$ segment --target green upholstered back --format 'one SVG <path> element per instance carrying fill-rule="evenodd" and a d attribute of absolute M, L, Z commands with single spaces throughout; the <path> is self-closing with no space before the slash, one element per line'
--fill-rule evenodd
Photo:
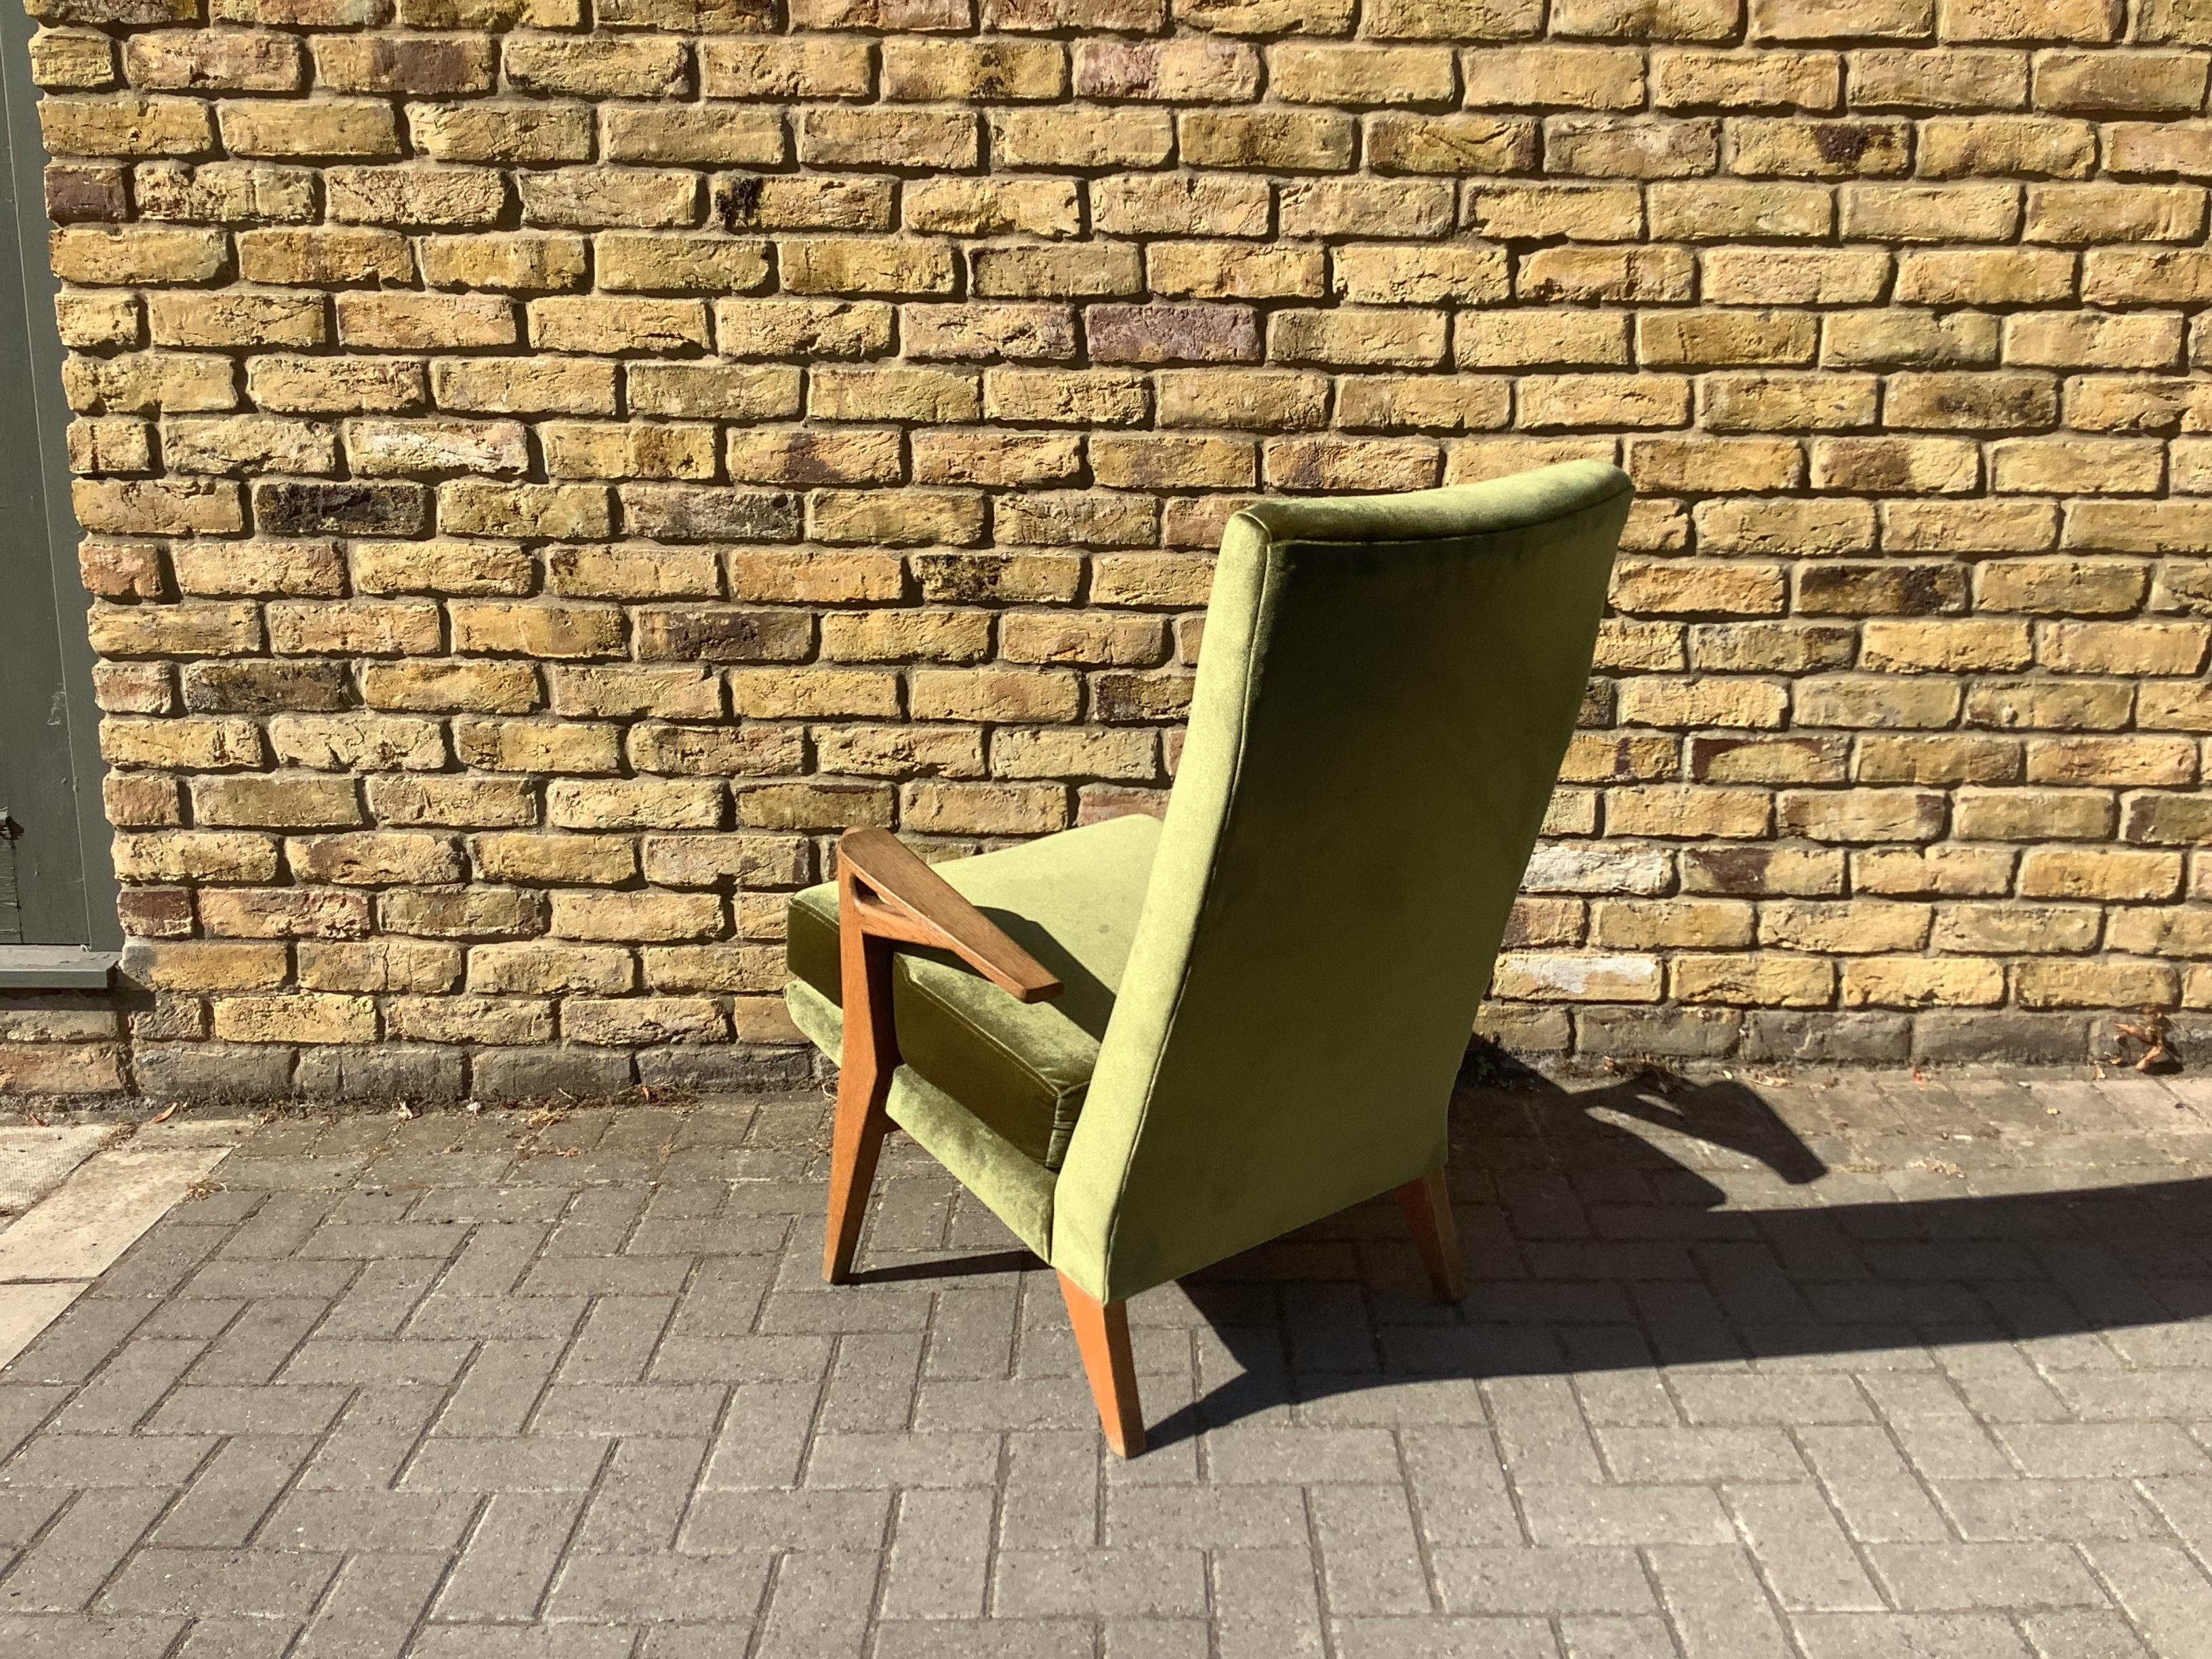
<path fill-rule="evenodd" d="M 1216 572 L 1188 738 L 1120 994 L 1054 1194 L 1051 1261 L 1094 1296 L 1125 1297 L 1303 1225 L 1419 1175 L 1443 1158 L 1449 1092 L 1577 715 L 1631 486 L 1613 467 L 1581 462 L 1473 486 L 1385 497 L 1266 501 L 1231 520 Z"/>

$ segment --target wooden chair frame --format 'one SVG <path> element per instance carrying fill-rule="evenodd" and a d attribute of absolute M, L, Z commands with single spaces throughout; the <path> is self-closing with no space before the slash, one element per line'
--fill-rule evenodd
<path fill-rule="evenodd" d="M 891 964 L 896 945 L 908 944 L 948 951 L 1020 1002 L 1037 1002 L 1060 995 L 1062 982 L 888 830 L 850 829 L 840 839 L 837 877 L 842 1031 L 824 1243 L 823 1278 L 833 1285 L 848 1281 L 885 1130 L 890 1086 L 901 1060 L 891 1005 Z M 1062 1273 L 1058 1279 L 1105 1437 L 1116 1455 L 1141 1455 L 1146 1443 L 1125 1302 L 1099 1303 Z M 1394 1189 L 1419 1253 L 1439 1298 L 1455 1303 L 1467 1293 L 1444 1170 L 1441 1166 Z"/>

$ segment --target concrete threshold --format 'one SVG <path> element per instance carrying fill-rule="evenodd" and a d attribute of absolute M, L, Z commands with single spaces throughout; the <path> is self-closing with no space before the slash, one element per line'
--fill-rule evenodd
<path fill-rule="evenodd" d="M 251 1133 L 253 1125 L 246 1119 L 185 1120 L 144 1126 L 127 1141 L 106 1151 L 94 1150 L 107 1132 L 97 1129 L 9 1132 L 0 1153 L 9 1164 L 0 1187 L 31 1193 L 50 1188 L 0 1232 L 0 1368 L 4 1368 L 153 1224 Z M 19 1146 L 15 1143 L 24 1135 L 40 1137 Z M 52 1184 L 57 1164 L 66 1176 Z"/>

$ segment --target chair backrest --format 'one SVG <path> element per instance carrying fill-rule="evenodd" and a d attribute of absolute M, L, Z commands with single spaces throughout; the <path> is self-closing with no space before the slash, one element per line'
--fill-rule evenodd
<path fill-rule="evenodd" d="M 1124 1297 L 1273 1237 L 1419 1176 L 1443 1159 L 1449 1096 L 1585 690 L 1610 568 L 1632 493 L 1626 476 L 1603 464 L 1575 462 L 1482 484 L 1392 496 L 1266 501 L 1230 520 L 1214 578 L 1189 732 L 1137 933 L 1091 1088 L 1055 1188 L 1052 1262 L 1100 1298 Z"/>

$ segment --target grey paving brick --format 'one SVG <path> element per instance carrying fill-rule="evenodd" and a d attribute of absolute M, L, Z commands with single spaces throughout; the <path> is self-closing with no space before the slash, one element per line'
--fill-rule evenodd
<path fill-rule="evenodd" d="M 582 1322 L 589 1300 L 583 1295 L 561 1296 L 449 1295 L 441 1289 L 424 1299 L 408 1324 L 406 1334 L 419 1339 L 506 1340 L 551 1340 L 565 1344 Z"/>
<path fill-rule="evenodd" d="M 1194 1618 L 1146 1618 L 1113 1617 L 1098 1620 L 1100 1650 L 1106 1659 L 1209 1659 L 1208 1621 Z"/>
<path fill-rule="evenodd" d="M 713 1433 L 720 1418 L 728 1390 L 714 1384 L 568 1384 L 557 1381 L 546 1387 L 531 1424 L 532 1432 L 541 1435 L 703 1437 Z"/>
<path fill-rule="evenodd" d="M 614 1554 L 573 1553 L 560 1571 L 546 1605 L 546 1617 L 554 1622 L 646 1623 L 669 1618 L 743 1624 L 752 1621 L 769 1573 L 766 1551 L 757 1556 L 690 1557 L 669 1552 Z"/>
<path fill-rule="evenodd" d="M 1486 1434 L 1425 1429 L 1407 1431 L 1400 1437 L 1418 1517 L 1425 1537 L 1434 1545 L 1475 1547 L 1522 1544 L 1522 1529 L 1501 1464 Z"/>
<path fill-rule="evenodd" d="M 572 1535 L 585 1500 L 582 1492 L 509 1491 L 492 1495 L 438 1592 L 435 1617 L 456 1621 L 528 1620 L 537 1611 Z"/>
<path fill-rule="evenodd" d="M 2065 1421 L 2075 1408 L 2029 1364 L 2020 1349 L 2012 1344 L 1976 1343 L 1937 1350 L 1938 1361 L 1956 1385 L 1967 1407 L 1984 1422 Z"/>
<path fill-rule="evenodd" d="M 2212 1644 L 2212 1581 L 2199 1565 L 2177 1547 L 2153 1541 L 2095 1542 L 2084 1547 L 2089 1563 L 2154 1652 L 2167 1659 L 2200 1659 Z"/>
<path fill-rule="evenodd" d="M 296 1385 L 252 1387 L 240 1385 L 200 1386 L 187 1384 L 173 1391 L 147 1422 L 147 1432 L 156 1435 L 318 1434 L 329 1427 L 347 1402 L 351 1390 L 343 1386 Z"/>
<path fill-rule="evenodd" d="M 1792 1627 L 1808 1659 L 1893 1659 L 1903 1653 L 1923 1659 L 2027 1659 L 2028 1648 L 2009 1621 L 1989 1613 L 1907 1614 L 1811 1613 L 1795 1618 Z"/>
<path fill-rule="evenodd" d="M 471 1495 L 423 1492 L 334 1491 L 298 1490 L 283 1498 L 256 1537 L 260 1548 L 386 1553 L 416 1551 L 449 1552 L 457 1546 L 476 1505 Z"/>
<path fill-rule="evenodd" d="M 1948 1540 L 1952 1535 L 1937 1509 L 1887 1433 L 1877 1428 L 1812 1428 L 1801 1432 L 1799 1441 L 1853 1538 L 1867 1542 Z"/>
<path fill-rule="evenodd" d="M 581 1491 L 594 1485 L 611 1450 L 602 1440 L 518 1436 L 484 1437 L 434 1437 L 422 1443 L 406 1466 L 399 1484 L 409 1491 L 482 1492 L 486 1492 Z"/>
<path fill-rule="evenodd" d="M 1428 1612 L 1431 1599 L 1405 1486 L 1319 1486 L 1309 1493 L 1314 1538 L 1319 1551 L 1324 1589 L 1332 1613 L 1347 1615 Z"/>
<path fill-rule="evenodd" d="M 841 1337 L 817 1419 L 821 1430 L 840 1432 L 878 1432 L 904 1430 L 913 1421 L 923 1343 L 921 1332 L 854 1333 Z M 929 1426 L 972 1426 L 969 1425 L 933 1424 Z"/>
<path fill-rule="evenodd" d="M 754 1653 L 760 1659 L 842 1659 L 842 1656 L 858 1653 L 865 1641 L 879 1567 L 879 1557 L 873 1549 L 796 1550 L 781 1559 L 772 1580 L 766 1615 Z"/>
<path fill-rule="evenodd" d="M 175 1487 L 183 1486 L 217 1443 L 212 1437 L 202 1435 L 149 1437 L 52 1433 L 38 1437 L 0 1468 L 0 1485 L 75 1488 L 129 1487 Z"/>
<path fill-rule="evenodd" d="M 1536 1544 L 1604 1545 L 1721 1544 L 1733 1542 L 1735 1532 L 1713 1492 L 1702 1486 L 1565 1486 L 1522 1487 L 1519 1496 L 1528 1529 Z"/>
<path fill-rule="evenodd" d="M 198 1340 L 150 1339 L 140 1334 L 125 1344 L 94 1379 L 80 1389 L 52 1420 L 57 1431 L 76 1433 L 127 1432 L 149 1413 L 204 1352 L 207 1344 Z"/>
<path fill-rule="evenodd" d="M 2027 1474 L 2038 1478 L 2149 1477 L 2212 1473 L 2212 1457 L 2179 1425 L 2168 1423 L 2145 1422 L 2124 1424 L 2090 1423 L 2001 1425 L 1993 1431 Z"/>
<path fill-rule="evenodd" d="M 1798 1425 L 1864 1423 L 1874 1421 L 1874 1413 L 1850 1377 L 1831 1375 L 1797 1375 L 1794 1376 L 1677 1374 L 1670 1381 L 1689 1423 L 1715 1425 L 1747 1424 Z"/>
<path fill-rule="evenodd" d="M 476 1357 L 444 1403 L 434 1425 L 439 1435 L 467 1437 L 507 1436 L 520 1433 L 531 1418 L 558 1361 L 563 1346 L 561 1339 L 495 1340 L 482 1341 Z"/>
<path fill-rule="evenodd" d="M 1092 1622 L 1086 1620 L 885 1620 L 877 1626 L 875 1659 L 1096 1659 L 1097 1647 Z"/>
<path fill-rule="evenodd" d="M 125 1613 L 196 1613 L 216 1610 L 259 1618 L 304 1618 L 327 1588 L 342 1562 L 337 1554 L 264 1549 L 231 1550 L 150 1547 L 140 1551 L 128 1562 L 102 1596 L 103 1607 Z"/>
<path fill-rule="evenodd" d="M 1970 1541 L 2068 1541 L 2101 1538 L 2136 1538 L 2162 1534 L 2159 1518 L 2130 1483 L 2118 1480 L 2062 1480 L 2013 1479 L 1936 1483 L 1935 1493 L 1963 1537 Z"/>
<path fill-rule="evenodd" d="M 990 1379 L 1007 1376 L 1012 1368 L 1019 1282 L 1010 1276 L 950 1285 L 940 1290 L 924 1359 L 924 1376 L 933 1379 Z"/>
<path fill-rule="evenodd" d="M 1789 1641 L 1745 1551 L 1735 1547 L 1706 1547 L 1662 1545 L 1650 1549 L 1648 1559 L 1663 1603 L 1672 1620 L 1686 1659 L 1780 1659 L 1789 1653 Z"/>
<path fill-rule="evenodd" d="M 996 1560 L 994 1610 L 1013 1618 L 1085 1615 L 1163 1616 L 1203 1614 L 1206 1598 L 1204 1556 L 1197 1550 L 1146 1547 L 1067 1551 L 1002 1548 Z"/>
<path fill-rule="evenodd" d="M 575 1547 L 592 1551 L 649 1552 L 670 1548 L 706 1458 L 708 1444 L 704 1439 L 632 1438 L 617 1442 L 592 1498 Z"/>
<path fill-rule="evenodd" d="M 301 1633 L 301 1626 L 289 1620 L 216 1617 L 193 1620 L 173 1659 L 283 1659 Z"/>
<path fill-rule="evenodd" d="M 389 1486 L 420 1439 L 420 1429 L 411 1426 L 346 1422 L 324 1439 L 296 1482 L 301 1489 L 337 1491 L 376 1491 Z"/>
<path fill-rule="evenodd" d="M 475 1352 L 473 1344 L 464 1340 L 311 1340 L 302 1344 L 285 1365 L 280 1377 L 286 1385 L 309 1383 L 351 1384 L 450 1384 Z"/>
<path fill-rule="evenodd" d="M 708 1488 L 789 1486 L 797 1483 L 808 1444 L 819 1395 L 819 1383 L 742 1383 L 731 1390 L 720 1435 L 710 1455 L 703 1482 Z"/>
<path fill-rule="evenodd" d="M 814 1548 L 854 1547 L 864 1542 L 879 1548 L 887 1534 L 893 1498 L 889 1491 L 702 1490 L 695 1496 L 679 1539 L 679 1547 L 686 1553 L 738 1553 L 762 1548 L 764 1540 L 791 1547 Z"/>
<path fill-rule="evenodd" d="M 1879 1610 L 1884 1604 L 1833 1513 L 1818 1489 L 1804 1485 L 1731 1485 L 1723 1493 L 1779 1604 L 1790 1612 Z"/>
<path fill-rule="evenodd" d="M 2136 1486 L 2179 1538 L 2202 1559 L 2212 1559 L 2212 1477 L 2181 1477 L 2145 1480 Z"/>
<path fill-rule="evenodd" d="M 2021 1629 L 2039 1659 L 2146 1659 L 2150 1651 L 2122 1615 L 2115 1612 L 2080 1612 L 2029 1614 L 2021 1620 Z"/>
<path fill-rule="evenodd" d="M 2055 1373 L 2051 1389 L 2061 1403 L 2060 1416 L 2098 1422 L 2124 1422 L 2151 1418 L 2212 1421 L 2212 1370 L 2145 1370 L 2136 1369 L 2118 1373 L 2077 1371 Z"/>
<path fill-rule="evenodd" d="M 234 1547 L 244 1545 L 280 1495 L 309 1461 L 316 1443 L 309 1437 L 243 1437 L 226 1440 L 166 1515 L 154 1534 L 155 1541 L 166 1545 Z"/>
<path fill-rule="evenodd" d="M 140 1323 L 148 1317 L 156 1305 L 151 1299 L 111 1297 L 90 1295 L 82 1297 L 7 1365 L 5 1375 L 9 1384 L 56 1383 L 75 1385 L 85 1381 L 119 1348 Z"/>
<path fill-rule="evenodd" d="M 351 1285 L 331 1305 L 329 1313 L 317 1328 L 316 1335 L 321 1339 L 349 1340 L 397 1337 L 443 1269 L 440 1261 L 411 1258 L 367 1262 Z"/>
<path fill-rule="evenodd" d="M 2061 1545 L 2012 1542 L 1874 1546 L 1869 1551 L 1869 1560 L 1897 1606 L 1909 1611 L 1933 1611 L 2102 1606 L 2106 1599 L 2071 1550 Z"/>
<path fill-rule="evenodd" d="M 1253 1428 L 1236 1424 L 1209 1437 L 1207 1449 L 1211 1479 L 1224 1485 L 1304 1483 L 1388 1483 L 1401 1479 L 1395 1439 L 1388 1431 L 1370 1429 Z"/>
<path fill-rule="evenodd" d="M 1571 1547 L 1437 1549 L 1431 1558 L 1445 1608 L 1452 1613 L 1630 1614 L 1656 1610 L 1656 1603 L 1643 1565 L 1633 1549 Z"/>
<path fill-rule="evenodd" d="M 908 1492 L 899 1499 L 881 1610 L 886 1619 L 978 1619 L 985 1613 L 995 1497 L 981 1488 Z"/>
<path fill-rule="evenodd" d="M 714 1381 L 719 1382 L 814 1382 L 829 1370 L 834 1339 L 825 1336 L 750 1336 L 689 1337 L 673 1334 L 664 1336 L 655 1353 L 648 1379 L 654 1382 Z"/>
<path fill-rule="evenodd" d="M 738 1651 L 1206 1659 L 1318 1651 L 1326 1606 L 1337 1659 L 1421 1653 L 1653 1659 L 1773 1652 L 1784 1617 L 1802 1658 L 2189 1659 L 2211 1582 L 2212 1360 L 2200 1307 L 2212 1231 L 2187 1205 L 2112 1194 L 2183 1168 L 2173 1140 L 2050 1130 L 2039 1110 L 1995 1132 L 1942 1085 L 1773 1092 L 1842 1170 L 1793 1188 L 1741 1152 L 1659 1127 L 1591 1136 L 1570 1095 L 1508 1097 L 1511 1131 L 1480 1126 L 1459 1155 L 1464 1228 L 1481 1283 L 1465 1310 L 1429 1302 L 1391 1206 L 1372 1204 L 1136 1304 L 1132 1318 L 1156 1449 L 1129 1466 L 1103 1456 L 1058 1298 L 1045 1272 L 819 1285 L 821 1103 L 570 1115 L 510 1171 L 516 1119 L 279 1121 L 243 1159 L 290 1188 L 157 1226 L 0 1382 L 0 1559 L 44 1572 L 104 1502 L 155 1506 L 143 1541 L 82 1553 L 96 1607 L 197 1574 L 192 1613 L 113 1608 L 182 1659 L 394 1654 L 434 1578 L 444 1587 L 412 1654 L 493 1659 L 719 1659 Z M 925 1270 L 947 1251 L 1010 1252 L 1004 1230 L 900 1143 L 869 1241 L 879 1261 Z M 29 1638 L 75 1659 L 108 1639 L 58 1612 Z M 270 1560 L 330 1565 L 320 1587 L 268 1577 Z M 661 1161 L 680 1136 L 706 1161 L 676 1176 Z M 1886 1607 L 1862 1559 L 1870 1549 L 1901 1608 Z M 1952 1158 L 1968 1180 L 1910 1167 Z"/>
<path fill-rule="evenodd" d="M 1607 1478 L 1571 1382 L 1562 1376 L 1515 1376 L 1492 1379 L 1484 1386 L 1489 1415 L 1504 1459 L 1518 1480 L 1540 1483 L 1602 1480 Z"/>
<path fill-rule="evenodd" d="M 1568 1615 L 1558 1620 L 1561 1643 L 1566 1659 L 1677 1659 L 1679 1650 L 1662 1619 L 1656 1616 Z"/>
<path fill-rule="evenodd" d="M 1115 1485 L 1108 1489 L 1105 1541 L 1110 1544 L 1142 1542 L 1218 1548 L 1309 1548 L 1309 1526 L 1303 1492 L 1296 1487 L 1168 1486 L 1130 1486 Z M 1010 1536 L 1024 1536 L 1020 1528 L 1009 1527 Z"/>
<path fill-rule="evenodd" d="M 859 1285 L 831 1288 L 803 1280 L 794 1284 L 787 1277 L 767 1299 L 757 1322 L 757 1329 L 774 1334 L 830 1332 L 846 1334 L 898 1331 L 921 1332 L 927 1322 L 931 1297 L 927 1291 L 900 1287 Z"/>
<path fill-rule="evenodd" d="M 417 1257 L 436 1261 L 447 1260 L 461 1246 L 466 1235 L 449 1224 L 401 1223 L 349 1224 L 334 1221 L 318 1225 L 293 1254 L 301 1260 L 322 1259 L 375 1261 L 399 1257 Z"/>
<path fill-rule="evenodd" d="M 636 1644 L 636 1632 L 624 1628 L 594 1628 L 575 1626 L 505 1627 L 483 1625 L 433 1624 L 427 1627 L 410 1652 L 410 1659 L 630 1659 Z"/>
<path fill-rule="evenodd" d="M 1028 1547 L 1085 1547 L 1105 1540 L 1100 1537 L 1100 1445 L 1087 1426 L 1081 1430 L 1055 1432 L 1015 1432 L 1006 1437 L 1006 1472 L 1000 1485 L 1000 1542 Z M 1182 1542 L 1171 1536 L 1158 1541 Z M 1178 1491 L 1182 1483 L 1168 1483 Z"/>
<path fill-rule="evenodd" d="M 160 1659 L 170 1650 L 185 1623 L 181 1618 L 121 1617 L 100 1614 L 31 1615 L 0 1613 L 0 1649 L 15 1659 Z"/>
<path fill-rule="evenodd" d="M 1212 1600 L 1219 1659 L 1294 1659 L 1326 1652 L 1325 1635 L 1310 1550 L 1301 1546 L 1264 1548 L 1222 1548 L 1212 1556 Z"/>
<path fill-rule="evenodd" d="M 18 1547 L 32 1540 L 68 1500 L 69 1494 L 58 1491 L 33 1488 L 0 1489 L 0 1547 Z"/>
<path fill-rule="evenodd" d="M 1486 1659 L 1555 1659 L 1559 1650 L 1548 1625 L 1536 1619 L 1445 1617 L 1428 1620 L 1362 1618 L 1335 1621 L 1336 1650 L 1340 1659 L 1449 1659 L 1453 1656 L 1481 1654 Z"/>
<path fill-rule="evenodd" d="M 565 1353 L 557 1375 L 563 1384 L 635 1383 L 642 1378 L 677 1305 L 674 1295 L 608 1295 L 596 1299 L 581 1328 Z"/>
<path fill-rule="evenodd" d="M 166 1492 L 124 1489 L 81 1492 L 41 1538 L 17 1558 L 0 1580 L 0 1602 L 11 1613 L 75 1612 L 85 1608 L 95 1593 L 135 1547 L 167 1501 Z"/>
<path fill-rule="evenodd" d="M 349 1559 L 287 1659 L 398 1659 L 407 1647 L 417 1620 L 447 1567 L 442 1554 L 371 1554 Z"/>
<path fill-rule="evenodd" d="M 925 1430 L 996 1429 L 1079 1429 L 1096 1421 L 1094 1407 L 1085 1382 L 1077 1376 L 929 1382 L 921 1386 L 913 1414 L 915 1426 Z"/>
<path fill-rule="evenodd" d="M 681 1298 L 671 1333 L 675 1336 L 703 1337 L 744 1335 L 756 1328 L 771 1279 L 771 1264 L 766 1261 L 720 1258 L 701 1261 Z"/>
<path fill-rule="evenodd" d="M 997 1436 L 968 1433 L 823 1434 L 816 1437 L 806 1465 L 805 1485 L 814 1487 L 934 1487 L 988 1486 L 995 1481 L 999 1449 Z"/>
<path fill-rule="evenodd" d="M 1616 1479 L 1628 1483 L 1705 1481 L 1717 1480 L 1779 1480 L 1809 1478 L 1806 1465 L 1788 1436 L 1778 1427 L 1632 1427 L 1607 1428 L 1598 1431 L 1606 1462 Z"/>

